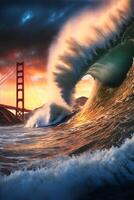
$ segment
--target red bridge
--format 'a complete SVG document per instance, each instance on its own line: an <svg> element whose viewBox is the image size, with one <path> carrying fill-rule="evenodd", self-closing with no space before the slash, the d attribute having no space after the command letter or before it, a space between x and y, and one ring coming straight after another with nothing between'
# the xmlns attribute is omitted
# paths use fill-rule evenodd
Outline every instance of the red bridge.
<svg viewBox="0 0 134 200"><path fill-rule="evenodd" d="M24 119L24 113L26 112L30 112L31 110L25 108L24 105L24 85L25 87L24 80L24 62L18 63L20 62L17 62L16 67L16 107L2 104L0 104L0 107L7 108L5 109L15 110L16 112L16 117L20 119L22 122ZM0 84L3 84L4 80L5 80L10 77L11 72L10 74L9 72L8 77L7 76L3 78L0 80Z"/></svg>
<svg viewBox="0 0 134 200"><path fill-rule="evenodd" d="M11 106L0 104L0 108L1 107L11 110L17 110L17 108L13 106ZM32 110L27 109L23 108L25 109L19 108L18 109L19 111L24 112L30 112Z"/></svg>

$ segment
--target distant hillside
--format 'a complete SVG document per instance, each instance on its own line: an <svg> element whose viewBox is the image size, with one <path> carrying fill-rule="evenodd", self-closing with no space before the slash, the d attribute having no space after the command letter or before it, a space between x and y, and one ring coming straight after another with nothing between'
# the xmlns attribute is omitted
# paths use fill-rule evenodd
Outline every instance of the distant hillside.
<svg viewBox="0 0 134 200"><path fill-rule="evenodd" d="M1 126L6 125L13 125L17 123L20 123L20 120L16 118L16 117L13 113L6 109L2 107L0 107L0 125L3 125Z"/></svg>

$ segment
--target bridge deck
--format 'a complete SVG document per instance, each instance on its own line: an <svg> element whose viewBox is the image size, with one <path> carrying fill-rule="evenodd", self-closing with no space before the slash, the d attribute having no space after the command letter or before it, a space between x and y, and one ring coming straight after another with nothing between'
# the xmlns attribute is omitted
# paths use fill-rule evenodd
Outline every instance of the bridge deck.
<svg viewBox="0 0 134 200"><path fill-rule="evenodd" d="M15 106L11 106L2 104L0 104L0 108L1 107L12 110L16 110L17 108ZM18 108L18 110L26 112L29 112L33 110L28 109L24 109Z"/></svg>

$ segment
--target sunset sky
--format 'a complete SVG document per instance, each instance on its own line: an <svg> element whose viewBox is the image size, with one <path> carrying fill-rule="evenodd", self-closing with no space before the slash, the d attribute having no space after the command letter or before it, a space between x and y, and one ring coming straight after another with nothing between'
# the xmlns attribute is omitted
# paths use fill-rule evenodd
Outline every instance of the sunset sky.
<svg viewBox="0 0 134 200"><path fill-rule="evenodd" d="M49 48L51 44L56 37L61 28L68 19L75 13L84 6L88 6L88 1L84 0L79 1L77 4L75 0L61 0L27 1L22 1L20 0L18 4L17 1L12 1L12 5L9 1L1 1L0 6L0 61L0 104L15 105L15 72L16 62L19 61L19 62L24 61L25 63L25 107L32 109L37 107L41 105L47 101L47 94L45 92L47 85L47 60ZM76 97L88 94L88 87L89 80L85 79L77 88L77 92ZM7 76L7 80L2 85L2 80ZM9 76L12 70L14 72L12 76ZM94 3L90 2L90 6L94 6Z"/></svg>
<svg viewBox="0 0 134 200"><path fill-rule="evenodd" d="M25 108L29 109L33 109L38 107L42 105L46 102L48 97L47 94L47 72L44 70L44 66L41 67L37 69L33 66L25 66ZM2 104L11 105L15 106L16 102L15 98L16 94L16 89L15 74L15 70L12 76L11 74L11 77L1 85L0 86L0 103ZM86 79L80 81L77 86L76 89L75 98L77 98L81 96L89 96L89 89L90 81L88 78L84 78ZM8 68L5 69L7 70L1 70L1 72L0 74L2 78L7 71L8 73ZM10 67L10 69L14 70L13 67Z"/></svg>

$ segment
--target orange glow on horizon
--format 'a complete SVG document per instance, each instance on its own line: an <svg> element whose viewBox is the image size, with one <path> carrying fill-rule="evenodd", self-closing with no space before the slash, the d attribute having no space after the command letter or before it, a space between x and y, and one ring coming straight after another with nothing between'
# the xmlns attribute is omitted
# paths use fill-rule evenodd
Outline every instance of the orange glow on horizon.
<svg viewBox="0 0 134 200"><path fill-rule="evenodd" d="M40 66L37 68L33 67L29 67L25 68L25 108L29 109L33 109L38 107L45 103L46 96L45 92L46 84L46 78L45 68ZM13 76L8 79L1 85L0 86L0 103L2 104L15 106L16 104L16 80L15 73ZM2 78L5 74L9 72L9 69L13 70L13 68L8 67L6 68L1 68L0 75L0 80L2 80Z"/></svg>
<svg viewBox="0 0 134 200"><path fill-rule="evenodd" d="M25 108L33 110L34 109L41 106L46 103L48 99L47 88L47 72L46 74L45 70L37 69L34 67L30 67L25 70ZM7 82L2 85L0 85L0 103L2 104L15 106L16 104L16 86L15 77L12 78L7 81ZM87 80L83 80L78 83L76 87L76 91L75 98L77 98L81 96L85 96L88 97L89 95L90 80L88 78ZM0 75L1 73L1 76L6 73L6 70L2 69Z"/></svg>

